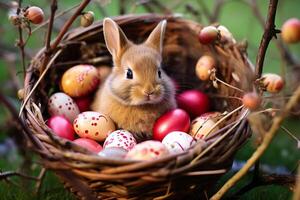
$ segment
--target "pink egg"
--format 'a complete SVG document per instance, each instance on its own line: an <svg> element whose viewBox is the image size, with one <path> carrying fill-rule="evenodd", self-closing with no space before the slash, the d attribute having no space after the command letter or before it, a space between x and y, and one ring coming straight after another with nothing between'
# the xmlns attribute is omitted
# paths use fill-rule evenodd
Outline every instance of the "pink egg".
<svg viewBox="0 0 300 200"><path fill-rule="evenodd" d="M74 99L74 100L78 107L80 111L80 112L84 112L90 110L90 106L92 101L92 97L88 96L83 97L75 98Z"/></svg>
<svg viewBox="0 0 300 200"><path fill-rule="evenodd" d="M167 148L161 142L152 140L148 140L138 144L131 149L126 156L127 159L138 160L152 160L156 159L169 155L169 152Z"/></svg>
<svg viewBox="0 0 300 200"><path fill-rule="evenodd" d="M166 113L156 120L156 121L153 127L153 139L155 140L162 141L165 136L169 133L173 131L179 131L188 132L190 124L190 118L189 116L184 110L180 109L174 109Z"/></svg>
<svg viewBox="0 0 300 200"><path fill-rule="evenodd" d="M137 143L135 139L131 133L127 131L123 130L117 130L113 132L106 138L106 139L104 143L103 148L118 147L120 147L128 151L134 147Z"/></svg>
<svg viewBox="0 0 300 200"><path fill-rule="evenodd" d="M112 120L107 116L101 113L90 111L80 113L74 121L73 126L75 131L80 137L85 138L89 138L98 141L104 141L107 136L112 132L115 130L115 126Z"/></svg>
<svg viewBox="0 0 300 200"><path fill-rule="evenodd" d="M73 141L73 142L78 145L87 149L92 152L97 153L98 153L102 150L102 146L95 141L87 138L79 138Z"/></svg>
<svg viewBox="0 0 300 200"><path fill-rule="evenodd" d="M182 93L177 96L177 101L178 107L188 112L192 119L210 110L210 101L207 95L197 90L188 90Z"/></svg>
<svg viewBox="0 0 300 200"><path fill-rule="evenodd" d="M63 116L67 119L68 119L72 124L74 120L80 112L78 107L71 97L70 97L64 93L58 92L60 93L56 93L51 96L48 101L48 111L51 116L59 116L57 115Z"/></svg>
<svg viewBox="0 0 300 200"><path fill-rule="evenodd" d="M53 131L55 133L60 137L70 140L74 140L74 135L75 133L72 125L67 119L62 116L52 116L52 117L48 119L47 124Z"/></svg>
<svg viewBox="0 0 300 200"><path fill-rule="evenodd" d="M184 132L178 131L174 131L170 133L166 135L166 136L162 141L162 142L167 148L171 154L174 154L183 152L187 150L193 145L197 142L196 141L193 137L188 134Z"/></svg>

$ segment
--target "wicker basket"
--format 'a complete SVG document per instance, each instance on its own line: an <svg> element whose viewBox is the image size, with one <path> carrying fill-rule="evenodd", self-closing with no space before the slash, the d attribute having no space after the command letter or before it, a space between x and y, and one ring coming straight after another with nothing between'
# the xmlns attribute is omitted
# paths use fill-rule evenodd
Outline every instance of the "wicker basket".
<svg viewBox="0 0 300 200"><path fill-rule="evenodd" d="M165 157L154 161L139 162L135 161L106 159L90 153L84 149L66 140L57 138L45 124L45 120L48 118L46 106L49 95L58 90L58 83L62 73L70 67L80 63L89 63L97 66L104 65L111 65L111 58L105 46L102 31L102 21L98 22L87 28L81 28L70 31L53 54L44 77L40 78L39 70L44 54L44 48L39 52L32 61L25 80L26 97L38 81L38 85L27 102L21 116L31 132L31 142L28 142L31 148L40 155L44 167L53 170L63 181L66 187L80 198L85 199L165 199L201 198L217 179L231 168L234 154L248 138L250 134L249 128L245 119L247 111L241 107L240 97L243 93L223 84L212 84L212 81L203 82L196 78L195 71L196 62L201 55L209 53L217 59L218 67L215 76L235 87L245 90L251 89L250 77L252 70L243 46L231 42L219 43L215 45L202 46L198 41L197 35L201 29L201 25L191 21L169 16L163 16L152 14L144 15L127 15L114 18L130 39L136 42L142 42L161 19L167 19L168 23L164 45L164 70L182 86L180 90L192 88L198 88L210 95L215 110L230 112L236 110L237 112L224 118L222 128L218 131L209 135L205 140L182 154Z"/></svg>

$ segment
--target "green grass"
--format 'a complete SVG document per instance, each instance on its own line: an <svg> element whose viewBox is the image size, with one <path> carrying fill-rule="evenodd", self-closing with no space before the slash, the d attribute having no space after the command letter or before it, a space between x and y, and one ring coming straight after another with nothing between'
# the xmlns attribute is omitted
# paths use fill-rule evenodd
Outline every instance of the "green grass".
<svg viewBox="0 0 300 200"><path fill-rule="evenodd" d="M221 10L219 22L229 28L238 41L247 39L249 44L248 51L250 60L254 63L263 30L249 8L239 0L230 0ZM9 184L0 180L0 199L19 199L23 200L54 199L75 199L72 195L63 188L63 186L52 172L48 172L44 180L40 193L37 195L33 193L34 186L33 181L26 185L26 189L22 189ZM261 163L273 166L283 166L290 170L294 170L299 159L300 155L296 142L285 133L279 130L274 140L261 159ZM249 192L241 196L241 199L257 200L262 199L282 200L291 198L292 194L287 188L279 186L265 186L256 188ZM0 15L0 24L1 42L17 53L18 49L14 45L17 35L16 28L9 24L7 18L7 13L1 10ZM298 1L286 0L279 1L276 22L277 27L280 28L283 22L290 17L296 17L300 18L299 8L300 4ZM264 72L272 72L281 73L283 67L285 67L281 61L279 52L272 41L265 60ZM10 154L4 158L0 158L0 171L17 170L23 161L19 154L15 160L9 162ZM39 32L35 33L29 41L28 46L34 53L42 47L45 29L41 29ZM254 143L250 140L244 147L239 150L236 156L236 160L246 160L255 151ZM49 1L24 0L22 5L37 5L43 8L48 18L49 14ZM284 125L292 132L300 137L298 122L299 118L286 120ZM6 85L8 78L8 73L5 67L6 63L0 59L0 85ZM118 9L119 1L113 0L105 7L109 16L113 16L118 15ZM63 1L58 1L59 12L80 1L68 0ZM247 183L251 177L250 172L235 188L228 193L228 196ZM300 58L300 44L288 46L296 58ZM97 21L104 17L101 13L98 8L91 4L86 10L94 10ZM185 10L183 5L179 5L174 12L181 13L188 18L192 18L192 15ZM258 1L260 9L265 17L268 7L268 1ZM4 117L7 116L7 111L0 105L0 124L4 124ZM2 90L17 102L16 97L10 90L3 87ZM217 188L233 174L229 173L222 178ZM7 136L7 131L3 130L0 134L0 141L4 140ZM189 1L195 9L199 8L197 2L198 0ZM173 5L174 0L165 0L164 5L169 6ZM141 13L145 10L139 5L134 12ZM211 10L214 1L204 1ZM37 175L40 169L37 167L32 171L32 175ZM14 182L21 184L20 178L12 178ZM21 65L18 59L18 70L21 70ZM204 17L201 23L208 24ZM74 27L78 26L78 21L72 26ZM129 5L128 10L133 10ZM21 78L23 74L17 74ZM135 2L130 0L126 2ZM6 1L0 0L2 3Z"/></svg>

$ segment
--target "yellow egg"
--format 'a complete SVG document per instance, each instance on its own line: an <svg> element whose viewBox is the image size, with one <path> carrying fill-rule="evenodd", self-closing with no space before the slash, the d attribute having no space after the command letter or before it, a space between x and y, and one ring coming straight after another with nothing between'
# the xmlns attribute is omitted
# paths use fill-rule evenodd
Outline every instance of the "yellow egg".
<svg viewBox="0 0 300 200"><path fill-rule="evenodd" d="M91 111L87 111L82 113L78 115L73 124L75 132L81 137L83 138L87 138L99 141L104 141L107 136L116 129L114 124L112 120L107 116L101 113Z"/></svg>
<svg viewBox="0 0 300 200"><path fill-rule="evenodd" d="M72 97L81 97L89 94L95 91L99 85L100 83L100 77L98 73L98 71L94 66L90 65L77 65L67 70L63 75L61 81L61 87L63 91L67 94Z"/></svg>
<svg viewBox="0 0 300 200"><path fill-rule="evenodd" d="M200 116L193 120L190 129L190 135L191 135L196 139L204 139L207 135L216 131L219 130L219 127L214 125L217 123L212 119L210 119L206 117L202 117ZM212 127L214 127L212 131L210 131Z"/></svg>

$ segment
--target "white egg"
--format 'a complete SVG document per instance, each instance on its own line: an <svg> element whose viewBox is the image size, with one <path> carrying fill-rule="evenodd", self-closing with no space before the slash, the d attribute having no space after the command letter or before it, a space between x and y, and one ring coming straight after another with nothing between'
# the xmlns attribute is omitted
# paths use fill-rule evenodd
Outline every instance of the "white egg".
<svg viewBox="0 0 300 200"><path fill-rule="evenodd" d="M127 151L125 149L116 147L108 147L110 148L106 148L99 152L98 155L105 158L114 159L121 159L125 157L127 153Z"/></svg>
<svg viewBox="0 0 300 200"><path fill-rule="evenodd" d="M136 145L130 150L126 156L127 159L136 160L152 160L157 159L170 154L168 150L165 145L164 146L161 142L152 140L148 140L140 143Z"/></svg>
<svg viewBox="0 0 300 200"><path fill-rule="evenodd" d="M188 134L184 132L178 131L173 131L166 135L162 141L162 142L167 148L171 154L174 154L183 152L187 150L196 143L196 141L193 137Z"/></svg>
<svg viewBox="0 0 300 200"><path fill-rule="evenodd" d="M91 111L87 111L78 115L76 119L74 121L73 126L75 131L79 136L83 138L87 138L99 141L104 141L107 136L112 132L115 130L115 126L113 122L108 116L101 113Z"/></svg>
<svg viewBox="0 0 300 200"><path fill-rule="evenodd" d="M108 135L104 143L103 148L118 147L120 147L128 151L132 149L137 143L135 139L131 133L125 130L117 130Z"/></svg>
<svg viewBox="0 0 300 200"><path fill-rule="evenodd" d="M78 107L72 98L64 93L58 92L60 93L56 93L51 96L48 101L48 111L51 116L62 116L69 120L72 124L74 120L80 112Z"/></svg>

